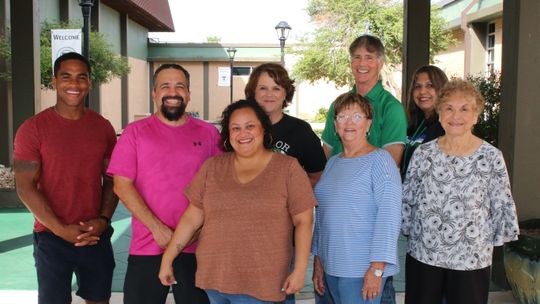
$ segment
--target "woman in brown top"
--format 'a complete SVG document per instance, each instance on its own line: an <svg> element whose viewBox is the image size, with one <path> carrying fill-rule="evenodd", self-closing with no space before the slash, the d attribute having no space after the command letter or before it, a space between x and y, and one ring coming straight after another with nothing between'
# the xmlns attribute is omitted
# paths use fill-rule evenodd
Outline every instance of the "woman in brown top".
<svg viewBox="0 0 540 304"><path fill-rule="evenodd" d="M172 268L172 261L182 250L196 231L202 226L198 248L196 253L198 266L195 285L206 290L211 303L269 303L283 301L286 294L296 293L302 288L309 258L313 217L313 208L316 204L307 175L294 158L271 151L272 143L269 118L254 100L242 100L228 106L223 113L221 137L226 151L231 152L208 160L201 168L185 192L191 204L179 222L173 237L163 256L159 277L164 286L175 283ZM291 274L289 269L292 252L292 231L295 226L295 268Z"/></svg>

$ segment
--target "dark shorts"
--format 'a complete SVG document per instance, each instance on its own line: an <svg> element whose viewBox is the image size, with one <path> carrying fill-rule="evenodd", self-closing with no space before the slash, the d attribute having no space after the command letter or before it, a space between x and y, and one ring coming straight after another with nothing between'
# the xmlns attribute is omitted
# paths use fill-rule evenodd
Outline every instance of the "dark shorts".
<svg viewBox="0 0 540 304"><path fill-rule="evenodd" d="M124 285L124 303L129 304L161 304L165 303L170 288L161 284L158 276L161 263L162 255L152 256L129 255L128 260L128 265ZM178 283L171 286L176 304L204 304L209 303L208 297L204 291L195 286L196 259L194 254L184 253L180 253L173 263L173 270L175 278Z"/></svg>
<svg viewBox="0 0 540 304"><path fill-rule="evenodd" d="M97 244L92 246L77 247L50 232L34 232L34 255L38 281L38 299L39 303L53 304L58 303L70 303L72 299L71 294L72 288L71 284L73 275L75 272L78 288L76 294L87 301L107 301L110 297L113 272L115 265L110 238L114 230L110 226L101 236Z"/></svg>

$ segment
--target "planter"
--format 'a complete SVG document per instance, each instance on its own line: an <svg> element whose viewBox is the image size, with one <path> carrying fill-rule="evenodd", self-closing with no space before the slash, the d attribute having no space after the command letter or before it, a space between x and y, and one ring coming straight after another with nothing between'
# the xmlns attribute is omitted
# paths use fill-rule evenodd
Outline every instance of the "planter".
<svg viewBox="0 0 540 304"><path fill-rule="evenodd" d="M504 254L504 264L508 281L515 299L522 304L540 304L540 237L538 234L540 227L540 218L526 221L520 223L521 234L518 241L508 243L505 247Z"/></svg>
<svg viewBox="0 0 540 304"><path fill-rule="evenodd" d="M17 194L15 189L0 189L0 208L23 208L25 207L23 203L20 200Z"/></svg>

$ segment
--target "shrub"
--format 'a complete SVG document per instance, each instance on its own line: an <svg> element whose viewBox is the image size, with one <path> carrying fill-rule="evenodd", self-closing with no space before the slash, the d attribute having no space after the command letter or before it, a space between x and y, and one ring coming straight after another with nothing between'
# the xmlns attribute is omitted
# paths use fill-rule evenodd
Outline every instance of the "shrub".
<svg viewBox="0 0 540 304"><path fill-rule="evenodd" d="M467 77L467 80L474 84L478 89L484 98L485 100L485 107L483 113L480 115L479 120L474 129L473 133L498 148L498 136L499 114L501 98L501 72L495 71L486 76L478 75L475 76L471 75Z"/></svg>

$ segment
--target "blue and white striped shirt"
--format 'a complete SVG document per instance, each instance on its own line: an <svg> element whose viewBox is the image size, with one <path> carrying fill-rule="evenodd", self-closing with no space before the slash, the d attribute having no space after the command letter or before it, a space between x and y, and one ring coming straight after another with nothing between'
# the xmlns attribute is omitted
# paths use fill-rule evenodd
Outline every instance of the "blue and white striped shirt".
<svg viewBox="0 0 540 304"><path fill-rule="evenodd" d="M318 255L327 274L340 277L363 277L372 262L386 262L384 276L391 276L399 273L399 267L397 249L397 241L400 229L400 216L402 190L400 176L397 166L389 153L382 149L378 149L370 153L354 158L342 158L338 154L329 160L319 181L314 190L315 195L318 202L312 248L313 255Z"/></svg>

